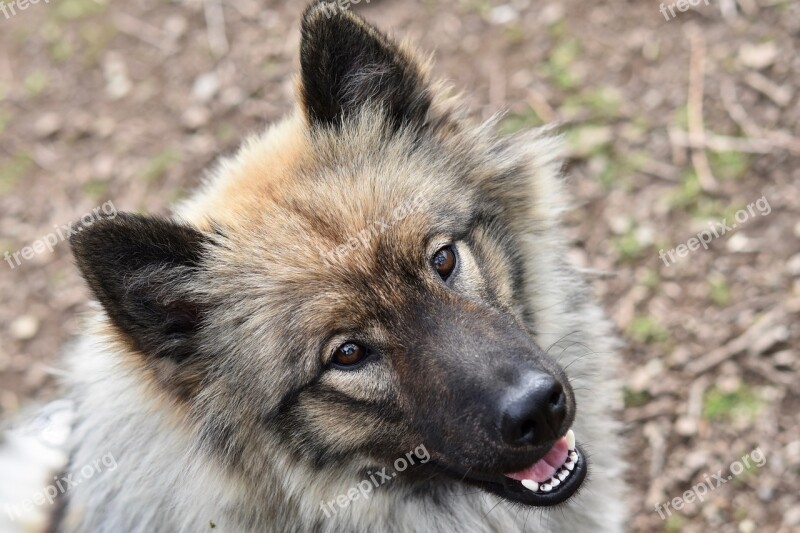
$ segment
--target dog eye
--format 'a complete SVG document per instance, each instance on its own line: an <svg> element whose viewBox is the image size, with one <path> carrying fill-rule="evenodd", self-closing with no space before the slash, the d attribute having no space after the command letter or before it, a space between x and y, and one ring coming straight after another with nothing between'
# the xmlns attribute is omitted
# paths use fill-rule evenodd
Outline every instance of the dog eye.
<svg viewBox="0 0 800 533"><path fill-rule="evenodd" d="M450 277L456 265L456 256L452 246L448 245L438 250L434 255L432 259L432 265L444 282Z"/></svg>
<svg viewBox="0 0 800 533"><path fill-rule="evenodd" d="M349 342L338 347L333 355L333 363L340 367L351 367L361 362L367 355L368 351L364 346L355 343Z"/></svg>

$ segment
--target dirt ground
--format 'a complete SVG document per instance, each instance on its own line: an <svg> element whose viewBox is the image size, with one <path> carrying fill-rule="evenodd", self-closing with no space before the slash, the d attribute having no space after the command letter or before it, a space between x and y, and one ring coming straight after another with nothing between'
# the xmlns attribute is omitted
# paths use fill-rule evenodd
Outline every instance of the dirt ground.
<svg viewBox="0 0 800 533"><path fill-rule="evenodd" d="M435 72L463 90L477 120L507 109L502 128L509 132L555 120L562 123L570 154L568 168L575 207L567 216L575 261L588 272L595 291L626 342L624 380L628 449L618 451L630 461L632 531L800 531L800 322L800 3L786 0L703 0L687 12L653 1L518 0L364 1L352 8L399 36L406 36L435 55ZM55 245L17 263L4 256L0 270L0 417L8 419L29 403L54 398L58 355L77 332L88 294L72 265L67 245L57 237L60 227L104 205L127 211L162 213L196 183L217 154L231 152L243 136L286 114L291 102L303 2L194 0L150 1L49 0L0 17L0 253L15 253L48 235ZM707 481L707 494L679 510L657 512L655 506Z"/></svg>

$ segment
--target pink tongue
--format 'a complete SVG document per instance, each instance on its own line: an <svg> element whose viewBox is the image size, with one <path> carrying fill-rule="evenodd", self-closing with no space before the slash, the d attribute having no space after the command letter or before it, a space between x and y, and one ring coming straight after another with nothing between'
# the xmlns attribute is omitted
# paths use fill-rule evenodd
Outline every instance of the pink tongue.
<svg viewBox="0 0 800 533"><path fill-rule="evenodd" d="M528 479L540 483L546 481L551 478L560 467L566 462L568 453L568 447L565 437L558 440L547 454L541 459L526 469L517 472L507 473L504 476L520 481Z"/></svg>

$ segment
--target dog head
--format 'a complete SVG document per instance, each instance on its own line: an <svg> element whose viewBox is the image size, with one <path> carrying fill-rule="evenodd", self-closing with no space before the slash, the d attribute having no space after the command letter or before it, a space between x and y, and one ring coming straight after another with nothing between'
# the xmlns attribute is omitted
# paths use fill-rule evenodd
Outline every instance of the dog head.
<svg viewBox="0 0 800 533"><path fill-rule="evenodd" d="M408 48L396 43L351 13L321 2L307 9L302 25L298 110L292 117L245 144L236 156L222 162L208 183L172 220L125 214L82 227L71 240L78 265L107 314L111 338L124 346L127 362L187 416L202 448L233 471L252 480L273 479L266 470L310 464L322 476L336 476L344 466L359 469L391 464L410 450L425 450L429 455L397 483L422 483L436 473L526 505L551 505L568 499L583 481L587 463L569 430L575 415L575 399L567 375L535 340L537 315L531 308L524 243L532 231L547 231L537 207L537 175L556 172L548 139L496 136L491 125L473 126L463 119L443 87L430 81L427 67ZM287 455L277 465L277 442Z"/></svg>

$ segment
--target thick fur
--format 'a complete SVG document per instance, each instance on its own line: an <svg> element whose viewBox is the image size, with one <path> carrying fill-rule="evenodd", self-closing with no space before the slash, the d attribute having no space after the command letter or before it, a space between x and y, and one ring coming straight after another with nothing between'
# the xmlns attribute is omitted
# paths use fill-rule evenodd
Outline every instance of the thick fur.
<svg viewBox="0 0 800 533"><path fill-rule="evenodd" d="M567 244L559 224L566 196L560 175L559 142L543 130L502 139L494 131L494 122L473 127L429 79L424 63L353 14L319 3L304 15L298 110L245 144L235 156L221 161L201 189L168 220L127 215L95 224L72 239L77 262L102 307L89 322L87 334L70 356L70 388L76 414L69 450L69 471L112 453L117 465L70 489L56 529L61 532L340 531L409 532L621 531L624 519L623 453L613 412L618 406L614 342L607 320L588 296L588 289L566 259ZM455 369L466 352L451 349L473 330L504 319L547 352L543 366L567 369L576 408L572 427L589 454L591 471L579 494L557 508L533 508L511 503L437 471L399 476L329 517L319 507L422 443L440 465L459 457L467 467L504 466L487 430L476 422L464 438L452 439L449 421L479 419L483 412L464 412L464 405L480 406L480 391L425 396ZM381 349L381 359L351 373L330 368L326 347L339 332L357 333ZM426 276L426 255L441 236L459 238L460 272L448 290ZM376 220L395 220L364 245L329 255ZM478 343L485 354L508 339L488 335ZM449 313L468 318L447 327ZM395 217L397 206L411 206L403 217Z"/></svg>

